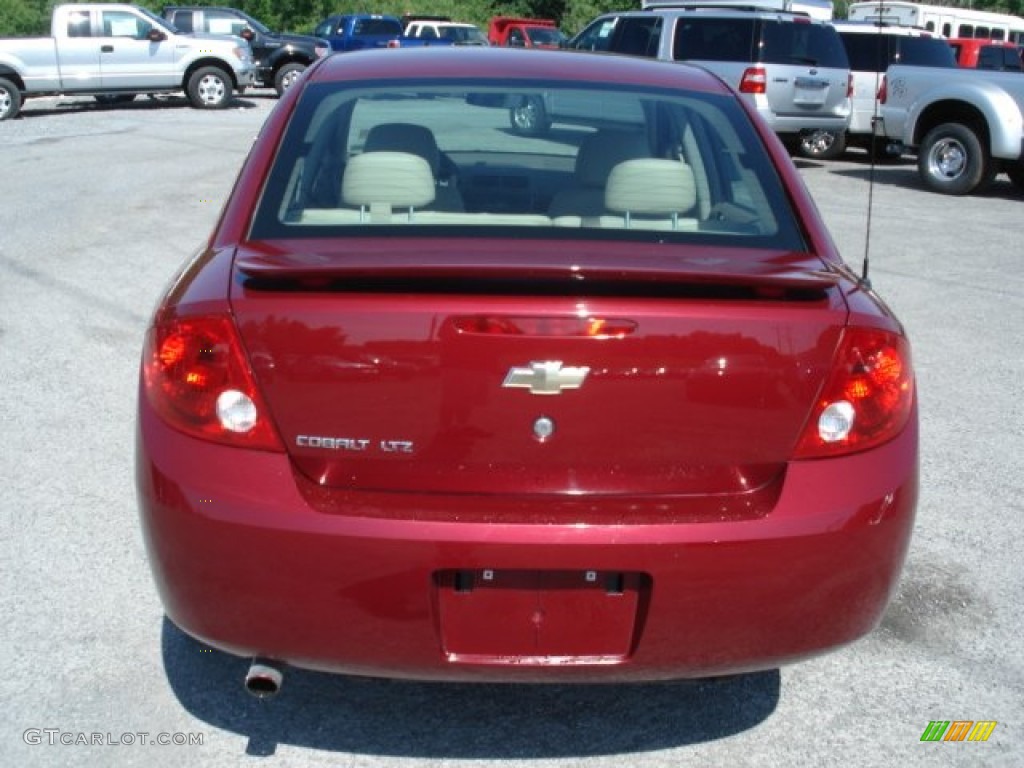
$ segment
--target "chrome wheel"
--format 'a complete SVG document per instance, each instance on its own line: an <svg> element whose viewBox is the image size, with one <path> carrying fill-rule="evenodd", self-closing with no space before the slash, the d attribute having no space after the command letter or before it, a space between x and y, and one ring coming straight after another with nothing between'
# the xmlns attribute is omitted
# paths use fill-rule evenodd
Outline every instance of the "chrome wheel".
<svg viewBox="0 0 1024 768"><path fill-rule="evenodd" d="M948 137L934 144L928 152L928 164L929 172L935 176L951 181L958 179L963 175L967 166L968 154L963 144L954 138Z"/></svg>
<svg viewBox="0 0 1024 768"><path fill-rule="evenodd" d="M998 168L998 164L993 161L986 146L970 125L958 123L945 123L937 126L928 132L923 139L918 154L918 170L923 181L932 190L946 194L959 195L981 192L990 184Z"/></svg>
<svg viewBox="0 0 1024 768"><path fill-rule="evenodd" d="M806 132L800 136L800 153L806 157L817 159L831 159L841 156L845 150L845 133L822 129Z"/></svg>

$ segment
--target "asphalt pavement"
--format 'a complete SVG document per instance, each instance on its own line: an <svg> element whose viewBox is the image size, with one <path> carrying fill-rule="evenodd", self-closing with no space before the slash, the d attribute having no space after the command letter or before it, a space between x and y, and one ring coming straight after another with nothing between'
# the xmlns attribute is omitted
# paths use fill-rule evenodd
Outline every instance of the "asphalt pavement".
<svg viewBox="0 0 1024 768"><path fill-rule="evenodd" d="M836 162L797 162L846 259L859 268L867 253L873 285L906 324L914 347L921 411L921 494L916 528L901 586L881 626L866 638L837 652L779 670L713 682L623 686L450 685L357 679L291 670L279 698L255 701L241 687L246 664L191 641L165 620L147 565L137 522L133 476L134 408L142 337L150 312L171 278L207 235L261 124L276 102L270 92L254 91L225 112L196 112L179 99L142 99L124 108L103 108L83 100L41 99L27 102L22 118L0 123L0 612L0 702L0 766L406 766L674 768L681 766L1024 766L1024 483L1022 479L1024 278L1020 269L1024 196L1002 176L987 196L954 199L925 191L910 160L873 167L862 154ZM922 742L930 721L995 721L985 742Z"/></svg>

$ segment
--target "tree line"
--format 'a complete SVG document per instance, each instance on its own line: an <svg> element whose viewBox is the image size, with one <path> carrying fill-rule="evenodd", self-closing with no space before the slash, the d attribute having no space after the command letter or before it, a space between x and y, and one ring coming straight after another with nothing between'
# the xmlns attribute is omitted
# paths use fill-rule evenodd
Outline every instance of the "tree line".
<svg viewBox="0 0 1024 768"><path fill-rule="evenodd" d="M309 33L317 23L331 14L371 12L400 16L406 13L450 16L454 20L478 24L485 32L490 17L504 15L554 19L567 34L574 34L593 18L604 12L639 6L639 0L311 0L222 0L218 2L200 2L194 4L230 6L244 11L276 31ZM37 36L49 34L51 10L55 0L0 0L0 36ZM1024 0L967 0L962 3L936 1L931 4L968 5L974 9L1024 15ZM836 0L836 18L844 18L848 0ZM137 3L159 14L165 2L150 2ZM187 0L178 0L179 4L189 4Z"/></svg>

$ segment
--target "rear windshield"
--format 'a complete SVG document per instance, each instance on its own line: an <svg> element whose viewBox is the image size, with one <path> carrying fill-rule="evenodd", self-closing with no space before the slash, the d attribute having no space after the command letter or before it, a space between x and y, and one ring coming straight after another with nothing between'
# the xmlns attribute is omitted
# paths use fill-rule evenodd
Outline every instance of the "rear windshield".
<svg viewBox="0 0 1024 768"><path fill-rule="evenodd" d="M387 36L391 35L396 36L401 35L402 31L401 23L394 19L371 18L355 19L353 30L353 35L376 36Z"/></svg>
<svg viewBox="0 0 1024 768"><path fill-rule="evenodd" d="M517 237L690 240L801 251L803 243L786 195L749 118L732 95L618 88L608 85L583 88L552 82L476 81L459 86L422 81L379 84L316 84L306 88L277 155L252 228L254 239L365 235L369 232L421 237L504 234Z"/></svg>
<svg viewBox="0 0 1024 768"><path fill-rule="evenodd" d="M886 35L870 33L840 33L849 59L851 71L884 72L892 62L920 66L943 67L955 67L956 63L953 49L944 41L937 38L909 36Z"/></svg>
<svg viewBox="0 0 1024 768"><path fill-rule="evenodd" d="M804 64L817 67L849 69L848 59L840 37L834 28L826 24L808 23L797 23L768 20L763 23L763 45L760 61L764 63L789 64Z"/></svg>
<svg viewBox="0 0 1024 768"><path fill-rule="evenodd" d="M838 35L833 28L822 24L773 20L725 18L680 18L676 28L672 57L677 60L693 60L782 64L789 65L797 64L831 68L849 68L846 55Z"/></svg>

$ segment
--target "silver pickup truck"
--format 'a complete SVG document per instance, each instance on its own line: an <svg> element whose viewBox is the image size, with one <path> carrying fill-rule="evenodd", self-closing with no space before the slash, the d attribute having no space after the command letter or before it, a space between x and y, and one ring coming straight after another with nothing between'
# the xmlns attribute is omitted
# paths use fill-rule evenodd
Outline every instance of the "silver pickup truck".
<svg viewBox="0 0 1024 768"><path fill-rule="evenodd" d="M1017 188L1024 189L1024 77L1018 72L1003 72L972 69L940 69L895 64L888 68L880 96L880 112L886 136L916 151L919 174L929 188L940 193L959 195L981 192L1001 172L1005 172Z"/></svg>
<svg viewBox="0 0 1024 768"><path fill-rule="evenodd" d="M194 107L212 109L226 107L235 91L240 93L254 82L254 65L248 43L239 37L212 35L181 35L168 23L143 8L124 4L71 4L54 7L50 37L0 39L0 120L16 117L25 98L49 95L92 95L101 100L129 100L137 94L184 91Z"/></svg>

